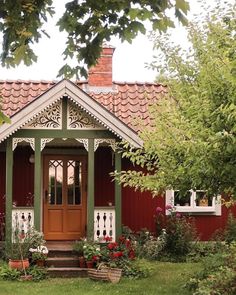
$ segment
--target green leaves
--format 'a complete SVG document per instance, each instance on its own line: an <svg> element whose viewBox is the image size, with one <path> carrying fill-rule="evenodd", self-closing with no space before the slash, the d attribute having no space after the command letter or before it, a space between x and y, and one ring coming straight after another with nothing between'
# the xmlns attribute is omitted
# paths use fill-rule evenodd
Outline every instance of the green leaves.
<svg viewBox="0 0 236 295"><path fill-rule="evenodd" d="M142 125L140 136L144 143L143 150L134 150L125 145L124 148L123 157L127 158L135 165L141 166L141 171L134 170L124 171L120 174L114 174L119 181L142 191L147 190L156 195L170 188L178 189L183 192L192 189L205 189L210 196L226 193L236 198L236 82L234 71L236 56L235 52L236 44L235 34L236 30L235 13L235 8L229 4L224 5L224 9L215 9L207 20L197 20L188 25L189 39L191 43L189 50L184 51L171 43L169 36L164 34L160 36L156 33L155 46L159 51L152 65L161 69L160 75L164 75L168 85L168 95L159 99L157 104L150 106L149 114L152 124L147 127ZM225 19L224 15L231 15L232 18ZM175 5L181 5L178 0Z"/></svg>
<svg viewBox="0 0 236 295"><path fill-rule="evenodd" d="M97 60L100 55L103 43L109 41L112 36L117 36L123 41L127 41L131 43L138 33L146 34L145 21L151 22L153 29L163 33L170 27L174 27L174 23L172 19L166 15L167 11L172 8L176 9L175 17L181 22L185 23L185 16L189 9L188 1L183 0L169 1L143 0L131 1L109 0L99 1L95 0L79 1L74 0L67 3L65 12L58 22L60 31L65 31L68 35L67 43L64 53L65 59L77 57L78 62L78 66L70 69L65 65L59 72L59 76L71 77L74 75L86 75L85 67L79 63L82 62L88 67L95 65ZM40 40L42 34L48 34L42 29L42 25L47 21L48 16L52 16L54 12L52 5L52 0L33 0L25 1L17 0L15 1L8 0L1 1L0 10L0 30L3 34L3 44L0 59L2 66L12 67L23 62L28 66L38 59L32 50L31 45Z"/></svg>

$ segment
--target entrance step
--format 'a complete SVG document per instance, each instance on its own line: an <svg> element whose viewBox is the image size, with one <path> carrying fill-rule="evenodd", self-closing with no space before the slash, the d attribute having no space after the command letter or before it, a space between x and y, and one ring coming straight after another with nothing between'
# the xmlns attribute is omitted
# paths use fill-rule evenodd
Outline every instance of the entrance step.
<svg viewBox="0 0 236 295"><path fill-rule="evenodd" d="M46 261L46 265L48 268L48 272L50 277L68 277L66 278L75 277L87 277L87 268L79 268L79 261L78 257L74 251L73 250L73 246L74 242L68 241L53 241L51 242L47 241L46 245L49 251L47 260Z"/></svg>
<svg viewBox="0 0 236 295"><path fill-rule="evenodd" d="M85 268L73 267L52 267L48 268L49 277L63 277L67 278L76 277L87 277L87 270L89 270Z"/></svg>
<svg viewBox="0 0 236 295"><path fill-rule="evenodd" d="M58 257L59 256L49 257L46 261L46 266L49 267L68 267L77 267L79 266L79 262L78 257L74 256L69 256L69 253L68 256Z"/></svg>

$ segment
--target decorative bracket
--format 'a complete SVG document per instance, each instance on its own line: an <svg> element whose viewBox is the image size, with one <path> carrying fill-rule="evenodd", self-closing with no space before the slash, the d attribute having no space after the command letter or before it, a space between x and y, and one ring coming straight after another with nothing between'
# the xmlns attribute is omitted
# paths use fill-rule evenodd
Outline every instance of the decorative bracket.
<svg viewBox="0 0 236 295"><path fill-rule="evenodd" d="M41 139L41 143L40 150L42 151L46 145L46 144L50 142L55 138L43 138Z"/></svg>
<svg viewBox="0 0 236 295"><path fill-rule="evenodd" d="M99 144L104 142L109 144L113 151L115 152L116 148L116 143L115 139L109 139L103 138L105 139L95 139L94 144L94 151L96 151L99 145Z"/></svg>
<svg viewBox="0 0 236 295"><path fill-rule="evenodd" d="M13 138L12 145L12 150L14 151L18 144L19 143L24 141L30 144L31 147L34 151L35 149L35 139L33 138Z"/></svg>
<svg viewBox="0 0 236 295"><path fill-rule="evenodd" d="M76 140L84 145L84 147L87 151L88 153L88 139L84 139L76 138L74 139Z"/></svg>

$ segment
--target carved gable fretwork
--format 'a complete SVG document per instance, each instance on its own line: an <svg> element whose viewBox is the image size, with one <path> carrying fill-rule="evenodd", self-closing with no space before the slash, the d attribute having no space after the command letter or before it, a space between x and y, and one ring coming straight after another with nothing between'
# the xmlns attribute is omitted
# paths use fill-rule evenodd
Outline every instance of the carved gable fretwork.
<svg viewBox="0 0 236 295"><path fill-rule="evenodd" d="M68 101L67 122L67 129L106 129L93 118L83 110L77 105L74 103L70 101Z"/></svg>
<svg viewBox="0 0 236 295"><path fill-rule="evenodd" d="M27 124L22 128L26 129L30 129L34 128L39 129L61 129L62 127L62 104L61 100L53 104L38 115L34 118Z"/></svg>

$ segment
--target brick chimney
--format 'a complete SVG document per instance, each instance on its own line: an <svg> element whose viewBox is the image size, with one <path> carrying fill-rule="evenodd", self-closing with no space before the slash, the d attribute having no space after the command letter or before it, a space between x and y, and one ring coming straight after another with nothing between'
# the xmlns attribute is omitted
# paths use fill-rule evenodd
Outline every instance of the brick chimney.
<svg viewBox="0 0 236 295"><path fill-rule="evenodd" d="M112 62L113 54L115 49L113 46L105 45L104 44L100 58L98 60L97 64L89 69L88 74L88 84L89 86L102 87L111 87L112 85Z"/></svg>

